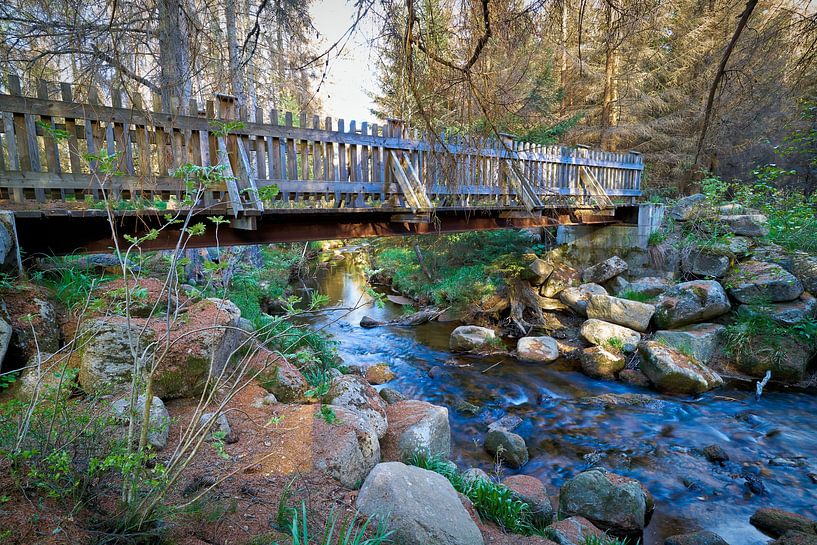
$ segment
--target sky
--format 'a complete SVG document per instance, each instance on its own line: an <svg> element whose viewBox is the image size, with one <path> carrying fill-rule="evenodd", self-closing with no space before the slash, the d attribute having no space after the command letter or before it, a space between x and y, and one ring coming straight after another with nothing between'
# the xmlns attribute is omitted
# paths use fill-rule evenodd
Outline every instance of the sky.
<svg viewBox="0 0 817 545"><path fill-rule="evenodd" d="M373 104L367 93L375 90L376 80L374 69L375 62L366 39L371 37L366 28L362 28L352 35L341 52L337 48L330 53L329 70L318 94L322 102L325 114L337 119L342 118L347 120L376 121L370 111ZM322 53L345 34L353 23L357 13L353 4L344 0L316 0L311 7L311 12L314 26L320 35L318 51ZM324 66L319 66L319 76Z"/></svg>

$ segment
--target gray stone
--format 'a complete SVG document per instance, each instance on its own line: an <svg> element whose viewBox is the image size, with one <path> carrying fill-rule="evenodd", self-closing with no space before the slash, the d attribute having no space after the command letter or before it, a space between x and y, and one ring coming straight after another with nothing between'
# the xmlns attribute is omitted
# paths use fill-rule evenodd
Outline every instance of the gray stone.
<svg viewBox="0 0 817 545"><path fill-rule="evenodd" d="M700 531L681 535L671 536L664 541L664 545L730 545L725 540L715 533L707 531Z"/></svg>
<svg viewBox="0 0 817 545"><path fill-rule="evenodd" d="M808 318L814 318L817 313L817 299L807 292L804 292L799 298L793 301L780 303L763 304L759 306L751 305L742 305L738 308L738 312L753 314L761 313L766 314L779 324L785 326L792 326L797 324Z"/></svg>
<svg viewBox="0 0 817 545"><path fill-rule="evenodd" d="M448 458L451 453L451 432L448 417L448 409L418 400L407 400L388 405L387 412L388 428L381 441L381 450L383 461L408 461L416 454Z"/></svg>
<svg viewBox="0 0 817 545"><path fill-rule="evenodd" d="M812 293L817 293L817 257L798 251L792 257L789 269L802 283L805 289Z"/></svg>
<svg viewBox="0 0 817 545"><path fill-rule="evenodd" d="M161 450L166 446L169 433L170 423L170 416L162 400L154 396L150 406L147 442L157 450ZM111 408L114 416L127 423L130 399L126 397L118 400L112 403ZM137 429L141 429L142 418L145 408L146 397L142 395L137 399L135 421L137 424Z"/></svg>
<svg viewBox="0 0 817 545"><path fill-rule="evenodd" d="M537 300L539 308L545 311L566 311L570 308L564 304L558 299L554 298L550 298L537 295Z"/></svg>
<svg viewBox="0 0 817 545"><path fill-rule="evenodd" d="M529 456L526 443L522 437L512 432L502 429L495 429L490 431L486 434L484 446L488 453L497 458L506 465L512 468L517 468L521 467L528 462Z"/></svg>
<svg viewBox="0 0 817 545"><path fill-rule="evenodd" d="M739 214L737 215L723 215L719 217L720 222L732 233L736 235L752 237L763 237L768 235L768 218L761 214Z"/></svg>
<svg viewBox="0 0 817 545"><path fill-rule="evenodd" d="M508 488L513 492L514 498L528 504L531 509L533 521L543 528L552 522L554 514L554 510L546 489L542 481L535 477L527 475L513 475L503 479L502 484Z"/></svg>
<svg viewBox="0 0 817 545"><path fill-rule="evenodd" d="M562 290L580 283L581 275L577 270L564 264L557 266L540 291L542 296L552 298L557 296Z"/></svg>
<svg viewBox="0 0 817 545"><path fill-rule="evenodd" d="M472 482L478 480L483 480L489 482L491 481L490 476L483 470L479 468L474 467L469 469L462 473L462 477L463 481L468 482Z"/></svg>
<svg viewBox="0 0 817 545"><path fill-rule="evenodd" d="M641 336L638 332L626 327L596 319L589 319L582 324L580 331L581 336L590 343L594 345L606 347L612 347L620 342L625 352L633 352L641 340ZM618 342L612 340L616 338Z"/></svg>
<svg viewBox="0 0 817 545"><path fill-rule="evenodd" d="M673 283L671 280L661 277L643 277L629 283L628 291L633 293L650 297L657 297L672 287Z"/></svg>
<svg viewBox="0 0 817 545"><path fill-rule="evenodd" d="M779 538L768 545L817 545L817 535L809 533L794 531L789 531Z"/></svg>
<svg viewBox="0 0 817 545"><path fill-rule="evenodd" d="M722 385L723 381L719 375L694 359L657 341L645 341L638 346L642 359L640 367L642 371L659 390L670 393L693 394L699 394Z"/></svg>
<svg viewBox="0 0 817 545"><path fill-rule="evenodd" d="M701 212L706 206L706 196L702 194L694 194L680 199L670 207L668 214L673 220L684 221L689 220L699 216Z"/></svg>
<svg viewBox="0 0 817 545"><path fill-rule="evenodd" d="M543 285L554 270L554 268L552 264L540 258L536 258L529 264L528 269L530 273L530 283L535 286Z"/></svg>
<svg viewBox="0 0 817 545"><path fill-rule="evenodd" d="M449 345L452 351L470 351L485 348L497 337L492 329L471 325L464 325L456 328L451 334Z"/></svg>
<svg viewBox="0 0 817 545"><path fill-rule="evenodd" d="M371 425L370 421L360 414L345 407L335 406L333 410L337 420L331 424L324 422L315 410L314 425L325 429L315 433L317 443L314 455L314 464L316 468L335 479L347 488L358 488L370 472L381 461L381 452L377 434Z"/></svg>
<svg viewBox="0 0 817 545"><path fill-rule="evenodd" d="M801 532L808 534L817 534L817 521L812 520L802 515L774 508L763 507L757 510L750 518L750 523L765 533L773 537L779 537L791 531Z"/></svg>
<svg viewBox="0 0 817 545"><path fill-rule="evenodd" d="M13 252L14 248L14 244L11 229L4 221L0 220L0 266L5 264Z"/></svg>
<svg viewBox="0 0 817 545"><path fill-rule="evenodd" d="M719 348L725 327L718 324L703 323L693 325L678 329L657 331L654 335L654 340L662 342L675 349L691 355L701 363L708 364Z"/></svg>
<svg viewBox="0 0 817 545"><path fill-rule="evenodd" d="M372 470L361 488L356 501L356 507L363 515L382 517L394 531L391 539L402 545L483 545L484 541L479 529L469 515L453 487L445 477L434 472L396 462L380 463Z"/></svg>
<svg viewBox="0 0 817 545"><path fill-rule="evenodd" d="M591 319L597 319L627 327L640 332L646 331L656 308L653 305L606 295L592 295L587 306L587 316Z"/></svg>
<svg viewBox="0 0 817 545"><path fill-rule="evenodd" d="M582 371L587 375L594 378L605 379L612 379L626 366L626 360L622 355L608 350L601 346L593 346L583 350L580 357Z"/></svg>
<svg viewBox="0 0 817 545"><path fill-rule="evenodd" d="M773 302L783 302L795 300L803 293L803 285L796 277L775 263L752 261L747 261L740 264L733 269L724 281L730 295L742 303Z"/></svg>
<svg viewBox="0 0 817 545"><path fill-rule="evenodd" d="M518 340L517 345L517 356L523 361L548 363L554 361L559 358L559 349L557 341L551 337L547 336L540 336L538 337L523 337Z"/></svg>
<svg viewBox="0 0 817 545"><path fill-rule="evenodd" d="M587 316L587 305L589 300L592 295L607 295L606 289L599 284L589 283L574 287L570 287L566 288L559 293L559 300L579 315L583 316Z"/></svg>
<svg viewBox="0 0 817 545"><path fill-rule="evenodd" d="M497 430L501 430L512 431L522 424L523 420L519 416L511 414L507 414L488 425L488 431Z"/></svg>
<svg viewBox="0 0 817 545"><path fill-rule="evenodd" d="M624 382L635 386L644 387L649 387L651 383L644 373L637 369L622 369L618 375L618 379Z"/></svg>
<svg viewBox="0 0 817 545"><path fill-rule="evenodd" d="M772 374L772 380L777 382L794 383L803 381L807 376L814 351L812 347L796 338L788 336L777 339L772 345L764 337L754 337L747 340L745 344L737 348L735 356L731 361L735 368L745 374L753 377L762 378L768 369Z"/></svg>
<svg viewBox="0 0 817 545"><path fill-rule="evenodd" d="M79 357L79 384L87 392L122 389L130 385L134 361L129 340L128 325L124 319L110 318L100 318L84 322L78 333L77 353ZM140 336L138 331L134 331L132 340L136 353L142 355L154 339L154 331L148 328Z"/></svg>
<svg viewBox="0 0 817 545"><path fill-rule="evenodd" d="M640 533L645 528L647 515L651 508L652 501L639 481L610 473L598 467L578 474L569 480L560 488L559 503L560 516L582 516L603 530L624 534Z"/></svg>
<svg viewBox="0 0 817 545"><path fill-rule="evenodd" d="M382 438L386 432L388 426L387 421L386 404L374 388L361 377L352 375L344 375L332 379L328 393L325 397L325 401L332 406L342 407L360 415L371 427L375 432L378 438Z"/></svg>
<svg viewBox="0 0 817 545"><path fill-rule="evenodd" d="M703 448L702 452L708 461L715 463L719 463L728 461L729 457L725 450L719 445L715 444L711 444Z"/></svg>
<svg viewBox="0 0 817 545"><path fill-rule="evenodd" d="M215 412L209 412L201 415L199 422L199 426L203 428L208 425L213 418L217 418L211 429L211 437L217 437L213 434L219 433L223 441L229 444L237 442L238 438L233 432L226 414L221 412L217 417Z"/></svg>
<svg viewBox="0 0 817 545"><path fill-rule="evenodd" d="M659 328L672 329L712 319L728 312L731 308L728 298L721 284L713 280L696 280L678 284L665 292L657 301L655 313L653 320Z"/></svg>
<svg viewBox="0 0 817 545"><path fill-rule="evenodd" d="M584 270L582 277L582 281L586 283L595 283L600 284L628 271L629 267L626 261L617 256L614 256L606 260Z"/></svg>
<svg viewBox="0 0 817 545"><path fill-rule="evenodd" d="M604 286L607 291L612 294L617 295L629 289L630 282L621 276L617 276L604 283Z"/></svg>
<svg viewBox="0 0 817 545"><path fill-rule="evenodd" d="M13 330L12 326L6 322L3 318L0 317L0 369L2 369L2 364L11 342Z"/></svg>
<svg viewBox="0 0 817 545"><path fill-rule="evenodd" d="M389 405L408 399L402 393L394 389L387 387L383 387L379 392L380 397Z"/></svg>
<svg viewBox="0 0 817 545"><path fill-rule="evenodd" d="M573 516L556 522L548 527L548 538L559 545L586 545L593 538L597 538L598 543L603 543L607 535L597 528L589 521L583 517Z"/></svg>
<svg viewBox="0 0 817 545"><path fill-rule="evenodd" d="M681 265L682 272L700 277L705 277L718 278L723 276L728 272L730 264L730 260L728 256L694 248L691 248L683 254Z"/></svg>

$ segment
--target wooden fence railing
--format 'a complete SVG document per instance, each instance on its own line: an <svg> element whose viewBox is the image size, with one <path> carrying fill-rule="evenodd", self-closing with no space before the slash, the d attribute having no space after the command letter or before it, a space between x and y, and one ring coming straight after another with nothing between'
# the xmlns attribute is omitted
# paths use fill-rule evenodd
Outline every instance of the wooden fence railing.
<svg viewBox="0 0 817 545"><path fill-rule="evenodd" d="M512 140L455 137L425 138L396 120L383 125L316 117L276 111L256 111L251 122L246 111L237 111L233 97L218 95L203 108L192 100L183 116L177 108L162 108L158 100L148 109L136 95L130 100L120 91L113 92L108 106L92 91L83 103L75 103L71 85L39 82L35 97L24 96L18 78L8 77L10 94L0 94L0 204L14 208L57 210L92 208L98 205L103 188L126 209L130 205L167 207L182 196L183 184L172 172L187 163L204 166L224 165L227 181L208 190L199 206L252 215L271 209L384 208L419 211L446 208L478 208L531 209L578 206L610 207L613 199L630 202L639 195L643 161L637 153L614 153L556 146L536 146ZM117 174L100 186L100 166L93 157L102 151L113 157ZM274 184L281 190L276 196L259 189ZM225 122L238 119L242 123L225 132Z"/></svg>

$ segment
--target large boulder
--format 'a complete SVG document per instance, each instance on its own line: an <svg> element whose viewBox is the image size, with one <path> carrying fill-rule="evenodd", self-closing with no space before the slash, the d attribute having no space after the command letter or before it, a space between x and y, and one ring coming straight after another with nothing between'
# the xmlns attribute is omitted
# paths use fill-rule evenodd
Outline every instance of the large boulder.
<svg viewBox="0 0 817 545"><path fill-rule="evenodd" d="M5 321L1 316L0 319L0 369L2 369L2 364L11 342L13 330L11 325Z"/></svg>
<svg viewBox="0 0 817 545"><path fill-rule="evenodd" d="M671 218L678 221L685 221L699 217L706 208L707 202L706 196L702 194L694 194L683 198L675 202L669 209L668 213Z"/></svg>
<svg viewBox="0 0 817 545"><path fill-rule="evenodd" d="M587 306L587 316L592 319L597 319L627 327L641 332L646 331L656 308L649 304L615 297L607 295L592 295Z"/></svg>
<svg viewBox="0 0 817 545"><path fill-rule="evenodd" d="M526 443L522 437L505 429L491 429L486 435L484 444L486 451L503 462L503 463L512 468L519 468L528 462L529 456Z"/></svg>
<svg viewBox="0 0 817 545"><path fill-rule="evenodd" d="M342 375L332 379L328 392L324 398L325 402L333 406L345 408L360 415L363 419L367 421L376 433L378 438L382 438L386 433L388 425L386 403L379 395L376 390L361 377L352 375Z"/></svg>
<svg viewBox="0 0 817 545"><path fill-rule="evenodd" d="M547 336L539 336L537 337L523 337L518 340L517 345L517 354L519 358L524 361L549 363L559 358L559 349L557 341L551 337Z"/></svg>
<svg viewBox="0 0 817 545"><path fill-rule="evenodd" d="M554 269L553 265L547 261L536 257L528 266L528 274L530 283L535 286L539 286L545 283L553 271Z"/></svg>
<svg viewBox="0 0 817 545"><path fill-rule="evenodd" d="M626 364L625 358L620 354L607 349L601 346L595 346L584 349L581 353L580 360L582 371L587 375L594 378L605 379L611 379L615 378L616 374L623 370Z"/></svg>
<svg viewBox="0 0 817 545"><path fill-rule="evenodd" d="M554 270L546 282L542 287L540 292L542 296L550 298L556 297L562 290L580 283L581 275L577 270L564 264L559 264Z"/></svg>
<svg viewBox="0 0 817 545"><path fill-rule="evenodd" d="M605 288L598 284L588 283L579 286L566 288L559 293L559 300L579 315L583 316L587 316L587 305L592 295L606 295L608 294Z"/></svg>
<svg viewBox="0 0 817 545"><path fill-rule="evenodd" d="M162 450L167 444L171 420L168 412L164 404L160 398L153 396L150 406L149 413L147 442L157 450ZM112 403L111 408L114 416L124 423L128 421L128 414L130 402L130 397L124 397ZM136 422L136 429L141 431L142 418L144 413L146 398L144 395L139 395L135 408L136 412L134 421Z"/></svg>
<svg viewBox="0 0 817 545"><path fill-rule="evenodd" d="M593 283L600 284L628 271L629 267L626 261L617 256L614 256L606 260L584 270L582 274L582 281L585 283Z"/></svg>
<svg viewBox="0 0 817 545"><path fill-rule="evenodd" d="M125 317L111 316L106 318L92 319L84 322L78 331L76 338L75 358L79 361L79 383L86 392L92 392L121 389L129 386L132 381L132 373L135 367L134 354L140 356L148 351L156 336L151 328L140 328L132 323L130 327Z"/></svg>
<svg viewBox="0 0 817 545"><path fill-rule="evenodd" d="M696 248L692 248L684 252L681 263L681 268L683 272L699 277L705 277L718 278L723 276L728 272L730 264L730 258L726 255Z"/></svg>
<svg viewBox="0 0 817 545"><path fill-rule="evenodd" d="M245 334L239 327L240 311L237 306L228 300L212 298L199 301L191 305L183 317L173 322L169 336L169 348L160 361L154 375L154 393L164 399L198 396L221 374L230 358L237 350L245 339ZM151 319L148 323L153 330L159 345L163 345L163 339L167 334L164 319Z"/></svg>
<svg viewBox="0 0 817 545"><path fill-rule="evenodd" d="M8 315L3 317L12 328L12 333L7 350L12 353L20 361L28 360L38 352L55 353L60 349L61 332L57 308L52 300L49 292L44 287L18 281L13 290L8 290L2 294L2 309Z"/></svg>
<svg viewBox="0 0 817 545"><path fill-rule="evenodd" d="M789 531L779 538L768 545L817 545L817 535L795 531Z"/></svg>
<svg viewBox="0 0 817 545"><path fill-rule="evenodd" d="M391 404L386 409L388 428L381 441L382 458L386 461L409 461L414 454L432 455L447 458L451 455L451 432L448 417L448 409L418 400L405 400Z"/></svg>
<svg viewBox="0 0 817 545"><path fill-rule="evenodd" d="M368 420L359 413L344 407L331 407L336 420L331 423L320 417L318 412L307 405L306 410L312 410L313 414L312 427L314 464L316 468L334 478L347 488L358 488L370 472L381 461L381 452L377 434Z"/></svg>
<svg viewBox="0 0 817 545"><path fill-rule="evenodd" d="M807 377L814 351L812 347L798 339L790 336L766 338L761 336L748 339L745 344L736 348L730 362L736 369L742 373L753 377L762 378L767 371L771 371L773 380L783 382L790 382L794 383L802 381Z"/></svg>
<svg viewBox="0 0 817 545"><path fill-rule="evenodd" d="M606 534L594 526L591 522L584 518L579 516L573 516L556 522L547 528L549 538L559 545L585 545L596 542L603 544Z"/></svg>
<svg viewBox="0 0 817 545"><path fill-rule="evenodd" d="M290 403L302 400L309 388L309 384L303 374L293 365L283 358L275 354L261 350L254 355L250 362L250 367L256 374L256 378L261 386L276 397L280 402Z"/></svg>
<svg viewBox="0 0 817 545"><path fill-rule="evenodd" d="M363 515L387 518L389 527L395 531L391 539L402 545L483 545L484 541L479 529L469 515L453 487L445 477L434 472L396 462L380 463L372 470L361 488L356 501L356 507Z"/></svg>
<svg viewBox="0 0 817 545"><path fill-rule="evenodd" d="M70 367L71 362L66 352L54 354L42 353L31 357L21 371L14 387L14 396L19 400L28 402L37 394L41 400L45 395L54 398L58 395L62 398L70 395L75 387L76 375Z"/></svg>
<svg viewBox="0 0 817 545"><path fill-rule="evenodd" d="M798 299L789 302L764 304L757 307L753 305L742 305L738 308L738 312L757 313L765 313L777 323L783 326L792 326L810 318L814 318L817 313L817 299L808 292L804 292Z"/></svg>
<svg viewBox="0 0 817 545"><path fill-rule="evenodd" d="M769 232L768 225L768 218L761 214L736 214L732 215L723 215L719 217L720 222L725 226L728 231L735 235L751 237L762 237L767 236Z"/></svg>
<svg viewBox="0 0 817 545"><path fill-rule="evenodd" d="M718 324L704 323L673 330L660 330L655 333L653 339L692 356L703 364L708 364L720 347L725 327Z"/></svg>
<svg viewBox="0 0 817 545"><path fill-rule="evenodd" d="M618 534L631 534L640 533L646 525L647 517L653 506L652 498L642 485L637 480L610 473L600 468L594 468L578 474L564 483L560 490L559 501L559 515L564 517L577 515L587 519L600 528Z"/></svg>
<svg viewBox="0 0 817 545"><path fill-rule="evenodd" d="M505 478L501 483L512 491L515 498L529 505L535 522L542 527L549 525L554 517L554 510L546 489L541 480L535 477L527 475L512 475Z"/></svg>
<svg viewBox="0 0 817 545"><path fill-rule="evenodd" d="M640 333L629 328L596 319L589 319L582 324L580 331L581 336L588 342L594 345L606 347L616 347L619 343L625 352L634 352L641 339Z"/></svg>
<svg viewBox="0 0 817 545"><path fill-rule="evenodd" d="M772 537L779 537L791 531L817 535L817 522L804 516L794 513L774 508L763 507L759 509L751 516L750 520L751 524Z"/></svg>
<svg viewBox="0 0 817 545"><path fill-rule="evenodd" d="M699 531L697 532L679 535L669 537L664 541L664 545L730 545L725 540L715 533L707 531Z"/></svg>
<svg viewBox="0 0 817 545"><path fill-rule="evenodd" d="M806 290L812 293L817 293L817 257L811 255L807 253L798 251L792 255L791 263L789 269L801 282Z"/></svg>
<svg viewBox="0 0 817 545"><path fill-rule="evenodd" d="M719 375L693 358L658 341L645 341L638 346L641 357L641 370L659 390L670 393L693 394L699 394L722 385L723 381Z"/></svg>
<svg viewBox="0 0 817 545"><path fill-rule="evenodd" d="M11 259L12 255L14 252L14 240L12 226L9 221L7 224L7 218L0 218L0 268L3 268ZM13 215L11 215L9 220L13 220Z"/></svg>
<svg viewBox="0 0 817 545"><path fill-rule="evenodd" d="M663 277L643 277L630 282L627 290L632 293L649 297L657 297L672 287L673 283L671 280Z"/></svg>
<svg viewBox="0 0 817 545"><path fill-rule="evenodd" d="M495 332L491 329L483 327L471 325L466 325L455 328L451 334L449 343L451 351L469 351L482 349L490 345L496 338Z"/></svg>
<svg viewBox="0 0 817 545"><path fill-rule="evenodd" d="M777 264L757 261L747 261L741 263L734 268L726 278L724 282L730 295L742 303L773 302L780 302L791 301L798 298L803 292L803 285L796 277Z"/></svg>
<svg viewBox="0 0 817 545"><path fill-rule="evenodd" d="M709 320L727 313L731 308L728 297L721 284L712 280L696 280L678 284L665 292L659 299L657 303L653 320L659 328L671 329Z"/></svg>

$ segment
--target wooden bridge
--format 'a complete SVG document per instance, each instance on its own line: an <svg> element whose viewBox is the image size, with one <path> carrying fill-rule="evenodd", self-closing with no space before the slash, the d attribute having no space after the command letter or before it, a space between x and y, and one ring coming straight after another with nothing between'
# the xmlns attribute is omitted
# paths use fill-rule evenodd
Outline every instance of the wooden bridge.
<svg viewBox="0 0 817 545"><path fill-rule="evenodd" d="M639 196L643 161L639 154L596 151L583 147L538 146L503 137L498 139L422 134L393 119L382 125L282 112L237 110L234 98L222 94L200 106L195 100L184 108L163 106L159 99L146 108L141 97L114 90L105 102L94 89L82 90L83 102L76 102L72 85L37 82L31 97L24 94L19 79L9 76L7 94L0 94L0 207L14 211L22 247L30 252L100 251L110 247L106 205L111 207L124 232L138 232L160 223L167 212L191 207L196 214L231 218L231 226L220 233L222 243L233 244L335 238L586 222L610 222ZM190 202L185 181L178 176L185 165L220 166L218 180ZM146 246L161 248L173 243L176 236L170 230ZM193 243L207 246L213 242L204 236Z"/></svg>

